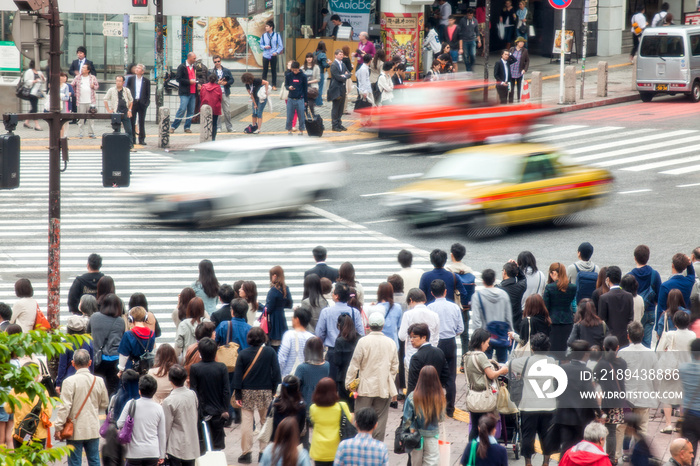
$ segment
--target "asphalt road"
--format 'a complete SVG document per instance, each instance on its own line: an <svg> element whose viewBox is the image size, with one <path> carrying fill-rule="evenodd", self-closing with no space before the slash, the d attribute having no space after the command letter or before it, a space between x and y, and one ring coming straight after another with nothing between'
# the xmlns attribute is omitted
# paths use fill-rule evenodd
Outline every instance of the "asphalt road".
<svg viewBox="0 0 700 466"><path fill-rule="evenodd" d="M449 248L453 242L463 242L467 247L466 262L476 270L488 268L500 269L505 261L516 257L521 250L532 250L542 269L552 262L561 261L567 263L574 261L578 244L583 241L590 241L596 249L592 260L603 265L619 265L626 271L634 266L632 253L635 246L642 243L650 245L652 253L650 264L659 269L663 277L670 275L670 257L678 251L687 253L700 244L696 234L697 220L695 214L700 197L700 170L671 177L653 170L636 172L610 167L615 177L614 193L603 206L579 215L576 221L560 226L545 224L512 228L500 235L474 239L465 228L456 226L416 230L396 219L395 214L381 204L381 194L413 181L416 174L424 173L438 161L435 155L426 154L384 153L364 154L353 152L346 154L351 170L350 181L338 199L316 205L333 213L429 251L434 248ZM587 138L595 139L595 145L618 139L614 148L629 149L632 156L651 142L663 147L678 137L685 137L683 130L690 134L698 128L700 105L687 102L682 96L655 98L652 103L636 102L552 116L541 122L548 125L579 125L589 129L584 131L587 135L574 142L566 131L551 142L554 146L575 142L585 147ZM676 158L698 155L697 142L680 145L684 153ZM614 128L609 137L596 135L596 127ZM646 157L652 158L663 149L658 149ZM619 134L634 133L619 140ZM645 138L647 142L635 142L639 138ZM605 151L601 150L598 154L605 158ZM674 159L673 155L662 160Z"/></svg>

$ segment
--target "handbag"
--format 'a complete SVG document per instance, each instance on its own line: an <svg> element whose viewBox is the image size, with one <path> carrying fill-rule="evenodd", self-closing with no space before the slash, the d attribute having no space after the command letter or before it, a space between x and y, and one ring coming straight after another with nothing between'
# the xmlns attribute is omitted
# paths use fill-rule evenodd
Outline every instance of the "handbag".
<svg viewBox="0 0 700 466"><path fill-rule="evenodd" d="M257 92L257 96L260 102L264 102L266 101L268 96L266 86L265 87L264 85L259 88Z"/></svg>
<svg viewBox="0 0 700 466"><path fill-rule="evenodd" d="M340 417L340 430L339 428L340 436L340 441L355 437L357 434L357 430L353 424L349 420L345 414L344 410L342 405L340 405L341 416Z"/></svg>
<svg viewBox="0 0 700 466"><path fill-rule="evenodd" d="M118 439L121 444L127 444L131 442L132 438L134 423L135 408L136 400L131 400L131 404L124 424L118 433Z"/></svg>
<svg viewBox="0 0 700 466"><path fill-rule="evenodd" d="M262 315L259 320L260 325L259 325L262 330L268 335L269 331L268 312L266 306Z"/></svg>
<svg viewBox="0 0 700 466"><path fill-rule="evenodd" d="M470 448L470 453L467 461L466 466L476 466L476 455L479 441L477 439L473 439L471 443Z"/></svg>
<svg viewBox="0 0 700 466"><path fill-rule="evenodd" d="M264 423L260 429L256 437L256 441L259 442L269 443L271 439L271 436L273 428L273 406L272 403L268 409L266 418Z"/></svg>
<svg viewBox="0 0 700 466"><path fill-rule="evenodd" d="M529 360L529 356L525 362L522 372L519 377L515 377L512 372L511 367L512 360L508 363L509 369L509 385L510 399L517 405L521 403L524 386L524 377L527 372L527 367Z"/></svg>
<svg viewBox="0 0 700 466"><path fill-rule="evenodd" d="M519 342L515 349L512 352L512 359L516 359L522 357L530 356L532 353L530 343L532 337L531 330L531 318L527 316L528 326L528 341L523 346L522 342Z"/></svg>
<svg viewBox="0 0 700 466"><path fill-rule="evenodd" d="M289 98L288 97L289 92L284 85L283 87L282 85L279 96L280 100L285 101Z"/></svg>
<svg viewBox="0 0 700 466"><path fill-rule="evenodd" d="M472 389L472 385L469 379L469 373L465 364L465 373L467 380L467 386L468 390L466 400L467 409L469 412L480 413L493 412L497 406L497 394L498 390L494 389L492 382L488 382L488 378L484 372L482 375L486 380L487 389L482 391L476 391ZM476 355L472 353L471 356L474 366L478 368L475 359L476 359Z"/></svg>
<svg viewBox="0 0 700 466"><path fill-rule="evenodd" d="M17 97L23 100L28 100L30 95L31 95L31 88L25 86L25 83L23 78L24 77L20 78L16 87L15 93Z"/></svg>
<svg viewBox="0 0 700 466"><path fill-rule="evenodd" d="M361 109L366 108L372 107L372 103L367 100L367 99L362 97L358 97L354 105L354 110L356 111Z"/></svg>
<svg viewBox="0 0 700 466"><path fill-rule="evenodd" d="M498 381L497 405L496 410L501 414L515 414L519 412L518 408L515 404L511 399L510 393L505 383L506 382Z"/></svg>
<svg viewBox="0 0 700 466"><path fill-rule="evenodd" d="M33 330L42 330L47 331L51 330L51 326L49 322L43 313L40 309L38 303L37 303L35 323Z"/></svg>
<svg viewBox="0 0 700 466"><path fill-rule="evenodd" d="M238 355L238 351L241 345L231 341L232 337L232 323L228 322L228 329L226 344L218 347L216 357L216 361L220 362L225 364L229 373L233 372L235 368Z"/></svg>
<svg viewBox="0 0 700 466"><path fill-rule="evenodd" d="M113 406L116 398L117 397L113 396L109 403L108 410L106 417L99 430L100 437L106 438L110 427L114 424L113 413Z"/></svg>
<svg viewBox="0 0 700 466"><path fill-rule="evenodd" d="M74 422L79 416L82 410L90 396L95 384L97 377L93 376L93 380L89 390L84 400L75 416L71 419L72 418L67 418L65 423L61 431L57 433L59 440L64 440L72 438L74 433Z"/></svg>

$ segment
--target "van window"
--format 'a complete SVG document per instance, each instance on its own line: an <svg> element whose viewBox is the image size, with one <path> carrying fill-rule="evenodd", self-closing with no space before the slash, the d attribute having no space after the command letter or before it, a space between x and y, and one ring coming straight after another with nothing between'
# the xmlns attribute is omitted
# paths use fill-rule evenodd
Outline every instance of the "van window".
<svg viewBox="0 0 700 466"><path fill-rule="evenodd" d="M694 56L700 56L700 34L695 34L690 36L690 42L691 54Z"/></svg>
<svg viewBox="0 0 700 466"><path fill-rule="evenodd" d="M644 57L682 57L685 55L684 50L684 41L682 36L658 35L650 35L643 38L640 48L640 55Z"/></svg>

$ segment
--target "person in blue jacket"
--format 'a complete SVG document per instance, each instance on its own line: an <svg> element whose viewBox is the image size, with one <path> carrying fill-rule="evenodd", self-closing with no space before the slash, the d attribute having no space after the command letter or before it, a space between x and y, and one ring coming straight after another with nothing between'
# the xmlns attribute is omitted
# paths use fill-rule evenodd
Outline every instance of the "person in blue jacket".
<svg viewBox="0 0 700 466"><path fill-rule="evenodd" d="M667 302L670 291L677 288L682 294L684 304L690 303L690 296L692 288L695 282L695 271L692 262L688 256L682 253L675 253L672 259L671 269L672 273L668 280L661 284L659 293L655 319L658 329L658 323L663 317L663 313L667 308ZM682 275L684 269L687 275Z"/></svg>
<svg viewBox="0 0 700 466"><path fill-rule="evenodd" d="M434 249L430 254L430 260L435 269L423 274L419 283L419 287L424 293L427 299L426 306L435 300L431 293L430 286L433 280L439 279L444 281L447 289L446 297L449 302L454 302L455 287L459 292L461 296L467 296L467 290L459 277L444 268L447 261L447 253L439 249Z"/></svg>
<svg viewBox="0 0 700 466"><path fill-rule="evenodd" d="M652 331L655 321L655 308L652 304L658 301L661 284L660 274L654 269L647 264L650 256L650 250L648 246L644 245L638 245L634 251L634 258L636 267L628 273L636 278L638 285L637 293L645 299L645 310L641 322L645 329L643 341L644 346L650 347Z"/></svg>

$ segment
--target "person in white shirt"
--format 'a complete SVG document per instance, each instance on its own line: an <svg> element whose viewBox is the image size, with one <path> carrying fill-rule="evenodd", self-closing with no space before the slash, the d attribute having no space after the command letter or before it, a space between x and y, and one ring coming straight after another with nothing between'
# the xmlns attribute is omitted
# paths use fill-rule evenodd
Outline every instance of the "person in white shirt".
<svg viewBox="0 0 700 466"><path fill-rule="evenodd" d="M670 6L668 2L664 2L661 7L661 11L660 11L654 16L652 20L651 27L659 27L663 26L665 18L668 13Z"/></svg>
<svg viewBox="0 0 700 466"><path fill-rule="evenodd" d="M397 259L402 268L398 273L404 281L404 290L410 290L414 288L419 288L421 278L424 272L422 269L412 268L413 254L409 251L404 249L399 252Z"/></svg>
<svg viewBox="0 0 700 466"><path fill-rule="evenodd" d="M314 334L306 330L311 318L310 312L304 308L299 307L294 310L292 321L293 329L284 332L278 354L278 361L282 376L290 375L294 375L297 366L305 361L304 354L304 348L308 339L314 337Z"/></svg>
<svg viewBox="0 0 700 466"><path fill-rule="evenodd" d="M377 84L379 89L381 93L381 98L378 106L384 105L384 102L390 103L393 99L393 93L394 85L391 77L395 74L394 67L394 63L389 61L384 63L382 67L382 71L378 80Z"/></svg>
<svg viewBox="0 0 700 466"><path fill-rule="evenodd" d="M640 11L633 15L631 19L631 29L633 40L633 46L630 53L630 61L632 61L637 52L639 45L642 32L646 28L648 24L645 15L645 7L646 6L642 5Z"/></svg>
<svg viewBox="0 0 700 466"><path fill-rule="evenodd" d="M139 381L139 390L140 398L136 400L131 400L126 403L117 422L118 429L122 428L126 422L128 414L132 411L134 421L131 442L126 444L125 456L128 465L132 459L134 464L152 464L143 460L154 460L153 464L160 464L165 459L166 447L166 424L164 412L162 406L152 399L157 389L157 382L151 375L143 375ZM131 409L131 404L135 404L135 410Z"/></svg>
<svg viewBox="0 0 700 466"><path fill-rule="evenodd" d="M418 288L411 288L407 295L407 301L409 309L403 315L398 336L400 340L405 342L405 356L404 360L405 372L408 375L411 358L417 351L410 342L408 328L415 323L423 323L427 324L430 332L430 344L435 347L439 345L440 323L440 317L436 312L432 311L425 305L426 301L426 295Z"/></svg>

